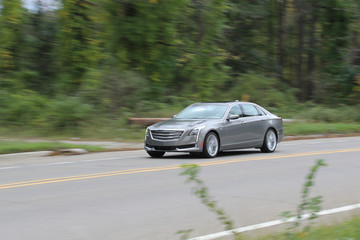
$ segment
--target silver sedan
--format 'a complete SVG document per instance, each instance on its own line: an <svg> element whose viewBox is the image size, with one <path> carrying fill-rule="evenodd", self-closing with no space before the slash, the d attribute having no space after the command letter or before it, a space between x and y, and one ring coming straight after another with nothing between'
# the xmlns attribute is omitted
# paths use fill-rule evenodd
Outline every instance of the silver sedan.
<svg viewBox="0 0 360 240"><path fill-rule="evenodd" d="M157 123L150 126L146 129L145 144L145 149L151 157L162 157L167 152L178 152L201 153L206 157L215 157L220 151L237 149L252 148L259 148L263 152L274 152L278 144L284 137L283 125L281 117L276 116L257 104L246 102L234 101L236 102L218 103L196 103L189 106L169 120Z"/></svg>

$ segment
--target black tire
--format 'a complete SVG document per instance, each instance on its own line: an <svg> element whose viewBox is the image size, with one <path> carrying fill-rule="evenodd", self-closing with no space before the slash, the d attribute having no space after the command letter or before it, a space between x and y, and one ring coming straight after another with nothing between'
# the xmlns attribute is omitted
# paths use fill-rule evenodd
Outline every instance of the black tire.
<svg viewBox="0 0 360 240"><path fill-rule="evenodd" d="M277 146L277 137L275 131L272 129L268 129L264 137L264 139L262 147L260 148L262 152L267 153L269 153L274 152Z"/></svg>
<svg viewBox="0 0 360 240"><path fill-rule="evenodd" d="M192 156L197 156L201 155L201 152L190 152L188 153Z"/></svg>
<svg viewBox="0 0 360 240"><path fill-rule="evenodd" d="M212 158L216 157L219 151L220 145L218 136L213 132L211 132L207 134L204 141L204 146L202 154L203 156L208 158Z"/></svg>
<svg viewBox="0 0 360 240"><path fill-rule="evenodd" d="M156 158L160 158L164 156L165 152L159 151L147 151L147 152L151 157Z"/></svg>

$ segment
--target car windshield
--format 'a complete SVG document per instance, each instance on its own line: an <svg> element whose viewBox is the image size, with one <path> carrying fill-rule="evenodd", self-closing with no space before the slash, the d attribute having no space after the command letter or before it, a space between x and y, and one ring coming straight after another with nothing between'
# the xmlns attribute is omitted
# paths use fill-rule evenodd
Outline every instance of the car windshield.
<svg viewBox="0 0 360 240"><path fill-rule="evenodd" d="M223 117L227 108L227 106L226 105L214 104L203 104L199 105L192 105L188 107L179 113L175 118L178 119L219 119Z"/></svg>

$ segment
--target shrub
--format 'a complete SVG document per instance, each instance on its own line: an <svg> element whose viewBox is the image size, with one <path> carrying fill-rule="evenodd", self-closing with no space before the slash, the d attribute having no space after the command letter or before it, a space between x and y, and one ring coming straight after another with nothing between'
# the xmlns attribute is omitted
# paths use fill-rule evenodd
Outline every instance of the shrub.
<svg viewBox="0 0 360 240"><path fill-rule="evenodd" d="M283 108L287 106L296 104L295 90L281 85L276 78L270 78L260 74L252 73L246 73L237 78L235 82L227 89L223 95L223 98L228 99L231 101L237 99L241 100L242 96L246 95L249 96L249 101L257 103L265 107L270 107Z"/></svg>
<svg viewBox="0 0 360 240"><path fill-rule="evenodd" d="M93 107L90 105L82 102L79 98L66 96L61 96L56 98L49 103L46 115L46 119L50 128L56 130L71 129L77 127L84 121L88 119L93 111Z"/></svg>
<svg viewBox="0 0 360 240"><path fill-rule="evenodd" d="M357 106L351 106L343 105L335 106L332 108L324 106L318 105L314 106L307 104L296 114L295 118L309 120L314 120L320 122L328 122L332 123L339 122L348 122L346 123L355 122L360 122L360 113Z"/></svg>
<svg viewBox="0 0 360 240"><path fill-rule="evenodd" d="M28 90L25 90L18 93L11 93L3 91L0 92L0 121L6 124L12 125L27 126L32 126L37 125L40 120L41 122L43 112L46 108L48 100L44 97L32 91Z"/></svg>

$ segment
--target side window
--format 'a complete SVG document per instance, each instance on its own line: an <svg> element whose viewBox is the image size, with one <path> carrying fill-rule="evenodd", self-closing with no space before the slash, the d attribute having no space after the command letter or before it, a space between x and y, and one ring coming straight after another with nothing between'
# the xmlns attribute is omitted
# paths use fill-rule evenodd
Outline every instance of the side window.
<svg viewBox="0 0 360 240"><path fill-rule="evenodd" d="M238 105L234 105L231 109L228 116L233 115L237 115L241 116L242 115L240 105L236 104Z"/></svg>
<svg viewBox="0 0 360 240"><path fill-rule="evenodd" d="M256 106L254 106L250 104L243 104L242 107L244 111L244 115L245 117L258 116L260 115L258 111L255 107Z"/></svg>
<svg viewBox="0 0 360 240"><path fill-rule="evenodd" d="M257 109L259 113L259 115L263 116L266 115L262 110L263 109L259 109L261 108L255 106L256 110Z"/></svg>

